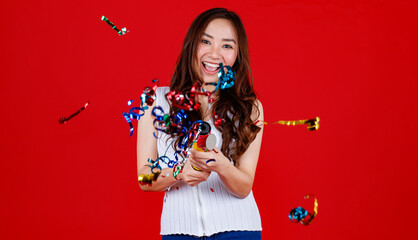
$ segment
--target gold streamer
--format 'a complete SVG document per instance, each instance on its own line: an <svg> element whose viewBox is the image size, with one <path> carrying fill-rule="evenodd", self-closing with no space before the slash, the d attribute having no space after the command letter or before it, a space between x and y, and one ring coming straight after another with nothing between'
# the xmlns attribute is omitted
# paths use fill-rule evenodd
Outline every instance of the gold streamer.
<svg viewBox="0 0 418 240"><path fill-rule="evenodd" d="M307 225L311 224L312 220L316 217L318 210L318 202L316 197L312 194L307 194L306 196L305 194L305 199L309 199L309 197L313 197L314 199L314 208L313 213L308 212L309 218L305 218L300 222L304 225Z"/></svg>
<svg viewBox="0 0 418 240"><path fill-rule="evenodd" d="M281 120L275 122L269 123L268 123L264 121L263 122L265 125L270 124L275 124L286 125L290 126L291 125L293 126L298 125L302 125L306 124L307 125L307 129L311 131L318 130L320 118L318 117L314 118L316 119L295 120L289 120L291 121Z"/></svg>
<svg viewBox="0 0 418 240"><path fill-rule="evenodd" d="M158 172L150 174L141 174L138 178L138 180L139 184L143 185L147 184L151 185L153 181L155 181L157 180L159 175L160 175L161 171L158 171Z"/></svg>

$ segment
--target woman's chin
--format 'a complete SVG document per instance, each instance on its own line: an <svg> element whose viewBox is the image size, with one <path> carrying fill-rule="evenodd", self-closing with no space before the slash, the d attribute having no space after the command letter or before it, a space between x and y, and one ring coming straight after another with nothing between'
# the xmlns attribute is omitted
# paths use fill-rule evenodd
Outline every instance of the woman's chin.
<svg viewBox="0 0 418 240"><path fill-rule="evenodd" d="M204 83L216 83L218 82L218 78L216 74L215 76L207 76L202 78L204 79L202 79Z"/></svg>

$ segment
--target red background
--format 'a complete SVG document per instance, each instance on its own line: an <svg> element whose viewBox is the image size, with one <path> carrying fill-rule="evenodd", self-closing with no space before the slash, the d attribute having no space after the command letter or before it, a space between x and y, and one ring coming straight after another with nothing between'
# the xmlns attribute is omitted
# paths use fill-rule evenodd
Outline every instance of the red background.
<svg viewBox="0 0 418 240"><path fill-rule="evenodd" d="M139 93L155 78L159 78L164 85L168 84L187 29L194 18L201 12L209 8L220 6L236 11L242 18L248 34L256 90L264 106L266 121L301 119L320 116L320 130L311 133L303 127L266 125L260 158L253 190L261 212L264 239L393 239L418 237L416 224L417 208L418 133L417 122L418 7L416 1L184 1L21 1L1 0L0 5L1 55L0 74L1 132L0 147L1 158L0 173L0 239L159 239L159 219L162 206L162 193L145 193L140 191L136 178L136 137L129 137L129 128L121 113L129 109L125 102L132 98L138 103ZM302 199L305 193L315 193L319 200L318 216L309 227L291 223L287 216L291 208L301 206L312 209L312 202ZM72 114L87 101L91 103L87 109L64 125L58 124L58 118ZM127 27L130 32L121 37L100 19L103 14L119 27Z"/></svg>

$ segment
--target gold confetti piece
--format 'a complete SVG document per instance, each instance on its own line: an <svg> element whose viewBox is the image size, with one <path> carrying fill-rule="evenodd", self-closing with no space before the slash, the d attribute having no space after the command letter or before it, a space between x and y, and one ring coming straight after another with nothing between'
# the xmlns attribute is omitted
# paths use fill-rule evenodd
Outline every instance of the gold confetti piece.
<svg viewBox="0 0 418 240"><path fill-rule="evenodd" d="M272 124L289 125L288 126L292 125L293 126L298 125L302 125L306 124L307 125L307 129L311 131L316 130L318 131L320 118L318 117L317 117L313 119L297 120L281 120L274 122L270 123L263 121L263 122L265 125Z"/></svg>

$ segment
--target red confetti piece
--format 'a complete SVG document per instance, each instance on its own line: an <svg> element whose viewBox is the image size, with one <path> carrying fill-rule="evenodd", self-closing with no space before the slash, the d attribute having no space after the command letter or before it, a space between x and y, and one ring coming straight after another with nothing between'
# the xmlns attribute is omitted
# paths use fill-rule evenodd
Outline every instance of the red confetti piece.
<svg viewBox="0 0 418 240"><path fill-rule="evenodd" d="M89 104L89 101L85 103L83 107L82 107L74 113L68 117L63 117L58 120L60 124L64 124L72 118L77 115L82 111L86 109Z"/></svg>

